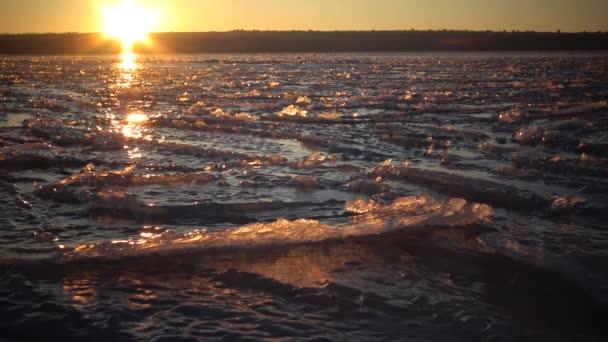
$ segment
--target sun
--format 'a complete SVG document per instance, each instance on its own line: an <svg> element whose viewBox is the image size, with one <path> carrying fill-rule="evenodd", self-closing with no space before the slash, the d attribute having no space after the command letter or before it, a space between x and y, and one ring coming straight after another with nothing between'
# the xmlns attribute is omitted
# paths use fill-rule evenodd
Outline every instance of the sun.
<svg viewBox="0 0 608 342"><path fill-rule="evenodd" d="M134 44L138 42L143 43L148 42L148 33L154 30L159 17L159 11L155 9L147 7L135 0L120 0L119 2L109 5L101 5L101 11L103 18L103 24L102 31L106 37L117 40L121 43L124 54L132 53Z"/></svg>

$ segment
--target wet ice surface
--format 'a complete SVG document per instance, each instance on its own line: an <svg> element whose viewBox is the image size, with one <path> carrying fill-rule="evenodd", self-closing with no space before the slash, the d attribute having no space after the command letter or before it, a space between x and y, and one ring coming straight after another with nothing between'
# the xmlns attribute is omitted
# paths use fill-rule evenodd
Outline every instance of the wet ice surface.
<svg viewBox="0 0 608 342"><path fill-rule="evenodd" d="M608 180L608 58L601 55L548 54L322 55L141 56L135 69L112 57L0 57L0 236L2 337L12 338L175 339L251 338L455 340L600 340L606 333L600 322L608 301L606 209Z"/></svg>

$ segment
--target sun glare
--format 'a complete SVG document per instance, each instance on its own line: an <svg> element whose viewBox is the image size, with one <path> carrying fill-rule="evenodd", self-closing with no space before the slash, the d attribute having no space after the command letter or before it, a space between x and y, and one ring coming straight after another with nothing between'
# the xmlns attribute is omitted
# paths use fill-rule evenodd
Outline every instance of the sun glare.
<svg viewBox="0 0 608 342"><path fill-rule="evenodd" d="M123 54L132 54L134 43L146 43L148 40L148 33L154 30L158 20L159 14L158 10L144 6L139 2L135 0L120 0L119 2L101 7L101 11L103 16L103 26L102 30L106 37L117 40L121 43Z"/></svg>
<svg viewBox="0 0 608 342"><path fill-rule="evenodd" d="M122 125L122 133L125 137L130 138L143 138L145 133L148 131L145 124L148 120L148 116L144 114L140 113L130 113L125 119Z"/></svg>
<svg viewBox="0 0 608 342"><path fill-rule="evenodd" d="M121 69L126 72L135 70L137 67L136 58L138 57L134 54L129 52L125 52L120 55L120 59L121 61L119 64L120 69ZM126 73L122 75L125 78L130 78L133 76L129 73Z"/></svg>
<svg viewBox="0 0 608 342"><path fill-rule="evenodd" d="M132 113L127 116L126 121L130 123L143 123L147 121L149 119L148 118L145 114L137 113Z"/></svg>

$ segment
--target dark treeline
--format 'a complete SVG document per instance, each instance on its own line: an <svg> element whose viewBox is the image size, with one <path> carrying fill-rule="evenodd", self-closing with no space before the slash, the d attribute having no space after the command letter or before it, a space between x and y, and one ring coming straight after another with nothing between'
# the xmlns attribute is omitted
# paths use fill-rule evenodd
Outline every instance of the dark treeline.
<svg viewBox="0 0 608 342"><path fill-rule="evenodd" d="M340 31L330 32L308 31L238 31L225 32L183 33L156 33L150 35L151 44L136 46L136 53L198 53L209 52L213 53L234 52L370 52L379 51L383 52L418 51L510 51L608 50L608 33L564 33L508 32L428 31ZM68 33L64 34L36 34L0 35L0 54L104 54L121 52L118 42L105 40L101 34L92 33L88 34Z"/></svg>

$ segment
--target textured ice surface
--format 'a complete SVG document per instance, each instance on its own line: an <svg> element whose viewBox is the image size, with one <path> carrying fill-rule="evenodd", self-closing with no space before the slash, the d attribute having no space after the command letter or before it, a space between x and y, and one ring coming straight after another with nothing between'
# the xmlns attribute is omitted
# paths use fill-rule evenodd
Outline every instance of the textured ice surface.
<svg viewBox="0 0 608 342"><path fill-rule="evenodd" d="M606 333L603 321L608 295L607 234L608 172L608 59L600 54L372 54L139 56L136 69L123 70L115 57L0 56L0 338L36 340L41 338L111 340L190 339L451 340L594 340Z"/></svg>

